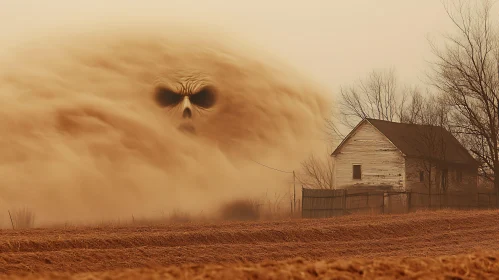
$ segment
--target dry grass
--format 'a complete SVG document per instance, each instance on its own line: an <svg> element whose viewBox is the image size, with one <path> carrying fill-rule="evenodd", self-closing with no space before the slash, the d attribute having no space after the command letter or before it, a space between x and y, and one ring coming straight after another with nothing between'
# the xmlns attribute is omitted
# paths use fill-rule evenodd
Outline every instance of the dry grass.
<svg viewBox="0 0 499 280"><path fill-rule="evenodd" d="M227 202L220 207L216 213L206 214L202 212L198 213L191 213L177 209L170 212L161 211L152 217L147 217L131 215L128 219L104 220L99 222L75 223L70 221L46 224L42 225L43 227L58 228L93 227L106 228L113 228L127 226L146 226L173 225L189 223L206 223L224 221L231 221L280 220L292 218L300 218L302 213L298 212L292 214L289 209L281 209L281 205L282 199L278 200L264 199L239 199ZM22 209L16 212L16 220L21 222L20 226L24 225L28 228L33 226L34 220L34 213L28 209Z"/></svg>
<svg viewBox="0 0 499 280"><path fill-rule="evenodd" d="M132 216L131 221L124 223L127 225L132 225L150 226L166 224L180 224L196 222L202 222L202 216L195 216L184 211L176 209L171 212L171 213L167 214L163 212L160 217L154 218L139 218Z"/></svg>
<svg viewBox="0 0 499 280"><path fill-rule="evenodd" d="M31 209L24 207L26 208L17 209L13 211L9 211L9 215L11 219L13 229L25 229L34 227L35 218L35 214Z"/></svg>
<svg viewBox="0 0 499 280"><path fill-rule="evenodd" d="M189 213L178 210L174 210L170 216L169 215L168 222L171 223L187 223L195 221L195 219Z"/></svg>

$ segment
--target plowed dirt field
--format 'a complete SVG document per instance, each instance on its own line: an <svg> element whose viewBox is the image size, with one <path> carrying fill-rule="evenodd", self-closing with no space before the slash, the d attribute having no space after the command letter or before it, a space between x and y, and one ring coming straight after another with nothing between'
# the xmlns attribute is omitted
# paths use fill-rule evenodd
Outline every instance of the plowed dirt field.
<svg viewBox="0 0 499 280"><path fill-rule="evenodd" d="M236 222L212 224L195 224L152 226L125 226L83 227L0 231L0 277L59 278L135 278L139 275L149 279L157 277L162 279L173 278L188 279L200 277L233 279L269 276L274 279L288 279L292 276L304 279L326 276L344 276L344 279L373 277L383 275L399 279L425 278L429 275L454 276L469 278L499 275L499 211L438 211L396 215L362 215L312 220L292 220L265 222Z"/></svg>

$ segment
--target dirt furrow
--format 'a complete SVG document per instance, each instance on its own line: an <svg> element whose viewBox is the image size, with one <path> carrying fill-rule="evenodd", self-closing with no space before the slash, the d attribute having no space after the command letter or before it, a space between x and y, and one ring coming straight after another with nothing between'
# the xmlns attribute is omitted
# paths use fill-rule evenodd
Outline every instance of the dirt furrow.
<svg viewBox="0 0 499 280"><path fill-rule="evenodd" d="M411 236L424 236L428 234L453 231L458 232L484 229L499 230L499 225L495 222L499 217L499 212L492 213L484 212L482 216L468 218L464 211L464 216L451 216L441 219L427 215L418 219L410 219L414 216L408 215L404 218L387 223L382 220L372 220L363 224L353 224L347 225L339 224L335 219L313 220L303 220L303 226L284 229L279 227L269 228L261 228L250 223L246 229L242 223L232 228L230 224L217 230L207 229L200 226L198 232L190 231L185 232L171 231L149 231L135 232L133 227L129 227L125 232L117 233L110 229L103 235L100 229L96 231L89 231L84 234L68 235L45 235L43 230L39 230L37 235L24 235L20 232L14 237L10 238L4 235L0 243L0 253L13 252L31 252L52 251L74 249L110 249L129 248L141 246L150 246L171 247L195 245L228 244L254 244L262 242L271 243L335 241L339 242L369 240L375 240Z"/></svg>
<svg viewBox="0 0 499 280"><path fill-rule="evenodd" d="M83 238L89 235L98 235L102 237L112 237L125 234L137 234L160 235L168 233L187 233L192 232L196 233L205 232L239 230L247 231L258 230L273 230L278 229L282 231L294 230L298 228L319 228L323 230L335 229L339 226L363 226L368 224L381 226L384 225L392 226L396 223L415 225L423 221L426 223L446 223L463 224L460 226L466 226L470 219L490 220L499 219L499 211L448 211L423 211L409 214L391 215L355 215L338 217L327 219L303 219L276 221L242 222L228 222L211 224L205 223L177 224L153 225L148 226L131 224L118 226L78 227L74 226L68 227L31 229L27 230L0 230L0 240L49 239L64 238Z"/></svg>
<svg viewBox="0 0 499 280"><path fill-rule="evenodd" d="M189 264L222 264L244 261L255 262L283 260L300 256L306 260L392 257L433 256L467 253L478 249L499 250L499 211L439 211L404 215L356 216L316 220L295 220L272 222L226 223L219 225L196 225L180 225L151 226L149 230L143 226L71 229L41 229L17 231L2 231L0 235L0 274L17 274L27 272L92 272L119 269Z"/></svg>
<svg viewBox="0 0 499 280"><path fill-rule="evenodd" d="M69 271L73 272L106 270L120 268L175 265L190 263L203 264L216 264L243 261L257 262L267 260L281 260L298 256L310 260L359 257L384 257L435 256L443 254L465 253L478 249L490 249L499 250L499 233L494 230L482 229L477 231L434 233L424 236L418 236L342 242L333 241L321 242L290 242L286 243L230 244L197 245L170 247L149 247L145 246L125 249L88 249L15 253L0 253L0 273L8 273L28 271L40 272L48 270L55 271ZM478 241L476 235L481 237Z"/></svg>
<svg viewBox="0 0 499 280"><path fill-rule="evenodd" d="M346 260L333 260L307 261L300 258L295 258L282 261L268 261L256 263L250 263L244 262L225 265L193 265L124 269L85 273L55 272L33 273L26 273L18 275L0 275L0 279L443 279L497 279L499 274L499 251L482 251L471 254L463 254L455 256L445 256L428 258L376 259L376 260L361 258Z"/></svg>

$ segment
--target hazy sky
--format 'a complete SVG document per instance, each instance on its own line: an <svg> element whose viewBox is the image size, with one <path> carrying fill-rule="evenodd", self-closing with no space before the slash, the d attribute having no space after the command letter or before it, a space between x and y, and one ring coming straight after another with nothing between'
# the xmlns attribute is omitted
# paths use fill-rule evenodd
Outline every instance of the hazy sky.
<svg viewBox="0 0 499 280"><path fill-rule="evenodd" d="M171 1L165 0L115 0L99 1L95 0L75 1L46 0L40 1L0 0L0 39L20 35L23 31L50 26L78 24L100 20L116 18L125 19L131 23L140 20L158 21L169 20L217 25L235 32L252 42L261 45L309 73L330 87L332 91L337 91L339 85L349 84L376 68L395 67L401 80L410 83L417 83L422 71L425 67L425 59L431 58L426 35L436 35L448 29L450 24L440 0L363 0L351 1L341 0L274 1L221 0L199 1L188 0Z"/></svg>

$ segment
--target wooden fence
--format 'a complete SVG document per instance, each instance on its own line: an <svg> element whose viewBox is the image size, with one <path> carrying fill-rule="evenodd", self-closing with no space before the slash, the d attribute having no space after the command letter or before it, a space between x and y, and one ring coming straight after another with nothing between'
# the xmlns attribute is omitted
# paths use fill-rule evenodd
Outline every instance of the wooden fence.
<svg viewBox="0 0 499 280"><path fill-rule="evenodd" d="M421 209L486 209L499 208L499 203L497 194L493 193L448 193L444 194L440 193L432 194L415 192L409 191L405 192L387 191L369 191L363 192L343 190L345 189L335 190L311 189L302 188L302 218L321 218L344 215L354 213L405 213Z"/></svg>

